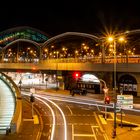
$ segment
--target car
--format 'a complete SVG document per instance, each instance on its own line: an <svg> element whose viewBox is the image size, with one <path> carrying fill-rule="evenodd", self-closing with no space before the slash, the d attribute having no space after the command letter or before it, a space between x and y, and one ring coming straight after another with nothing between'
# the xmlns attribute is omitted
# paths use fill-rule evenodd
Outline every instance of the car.
<svg viewBox="0 0 140 140"><path fill-rule="evenodd" d="M74 88L70 90L71 95L74 96L76 94L82 95L86 95L87 94L87 90L83 88Z"/></svg>

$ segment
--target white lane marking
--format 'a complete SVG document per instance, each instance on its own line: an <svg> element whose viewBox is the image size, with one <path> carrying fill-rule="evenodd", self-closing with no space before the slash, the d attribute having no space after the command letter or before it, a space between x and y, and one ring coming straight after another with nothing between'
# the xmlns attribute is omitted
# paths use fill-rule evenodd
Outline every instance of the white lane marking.
<svg viewBox="0 0 140 140"><path fill-rule="evenodd" d="M55 122L55 115L53 110L46 102L41 99L37 97L36 98L46 105L47 107L48 105L48 107L51 111L53 118L52 131L50 140L53 140L54 139L55 125L56 125Z"/></svg>
<svg viewBox="0 0 140 140"><path fill-rule="evenodd" d="M72 116L73 114L73 113L70 107L67 105L66 107L68 108L71 114Z"/></svg>
<svg viewBox="0 0 140 140"><path fill-rule="evenodd" d="M36 96L37 99L47 106L50 110L52 114L53 119L52 128L52 132L50 138L51 136L50 140L53 140L54 138L55 124L55 115L53 109L52 110L51 106L49 106L46 102L41 99L37 97ZM23 95L30 96L30 94L22 93Z"/></svg>
<svg viewBox="0 0 140 140"><path fill-rule="evenodd" d="M43 97L39 95L36 94L35 96L46 100L51 103L55 106L57 107L61 114L63 118L64 122L64 140L67 140L67 128L66 119L64 114L60 107L55 103L54 102L50 100L45 97Z"/></svg>
<svg viewBox="0 0 140 140"><path fill-rule="evenodd" d="M91 126L93 134L74 134L74 124L72 124L72 140L74 140L74 137L94 137L95 139L96 140L97 140L97 138L95 134L95 132L93 128L97 128L96 129L100 127L98 126Z"/></svg>

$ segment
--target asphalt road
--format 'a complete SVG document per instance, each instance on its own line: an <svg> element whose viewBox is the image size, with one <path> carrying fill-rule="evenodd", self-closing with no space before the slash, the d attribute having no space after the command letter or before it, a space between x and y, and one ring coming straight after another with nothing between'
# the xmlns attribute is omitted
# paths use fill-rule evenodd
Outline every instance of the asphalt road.
<svg viewBox="0 0 140 140"><path fill-rule="evenodd" d="M66 117L68 128L67 127L68 133L68 140L94 140L98 139L100 140L104 140L104 138L100 130L100 124L98 124L97 119L97 117L95 113L97 111L96 107L92 107L92 110L91 107L87 105L83 105L72 103L68 103L57 101L57 103L61 108L63 110Z"/></svg>
<svg viewBox="0 0 140 140"><path fill-rule="evenodd" d="M43 99L53 110L55 115L55 130L54 137L52 137L56 140L95 140L99 139L100 140L104 140L106 136L102 134L101 129L102 129L97 117L96 113L97 111L97 107L93 106L95 107L85 104L70 103L56 100L52 102L54 103L60 107L65 117L66 121L66 125L64 123L64 120L61 112L60 111L54 104L50 103L50 101ZM42 117L43 122L44 126L43 131L41 136L41 140L44 140L45 138L49 138L52 132L52 123L53 123L51 111L49 111L49 109L46 105L39 101L35 101L35 106L39 111ZM45 98L45 95L41 96L41 97ZM65 126L66 126L66 130L65 131ZM65 135L66 133L66 137Z"/></svg>

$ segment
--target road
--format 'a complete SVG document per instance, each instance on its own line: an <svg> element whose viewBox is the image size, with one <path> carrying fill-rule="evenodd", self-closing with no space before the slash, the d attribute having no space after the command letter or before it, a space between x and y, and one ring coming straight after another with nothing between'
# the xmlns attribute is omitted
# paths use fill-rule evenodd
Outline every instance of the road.
<svg viewBox="0 0 140 140"><path fill-rule="evenodd" d="M103 134L101 131L102 129L100 124L96 113L97 111L97 107L95 106L91 106L86 104L82 104L78 103L61 101L55 100L55 101L48 99L49 97L46 98L46 95L35 95L37 100L36 101L34 104L37 109L38 109L43 121L43 130L41 136L41 140L49 139L52 137L52 139L57 140L99 140L103 140L107 137L105 133ZM52 125L55 124L54 132L54 136L51 136L52 134ZM53 113L51 112L54 112L55 119L51 119L53 118ZM59 97L55 97L58 99L63 98ZM52 111L48 108L50 108L54 111L50 112ZM71 99L72 98L68 99L66 99L70 101Z"/></svg>
<svg viewBox="0 0 140 140"><path fill-rule="evenodd" d="M58 101L57 102L55 101L60 107L63 110L66 117L67 123L68 136L68 140L95 140L99 139L100 140L104 140L104 138L100 130L100 124L98 124L96 113L95 113L97 109L95 108L97 107L91 107L87 105L82 105L73 103L69 103Z"/></svg>
<svg viewBox="0 0 140 140"><path fill-rule="evenodd" d="M44 129L41 135L41 140L50 139L50 138L52 134L52 125L55 124L54 132L54 136L52 136L52 140L81 140L106 140L108 139L107 135L103 130L98 117L99 110L103 112L104 110L104 105L103 101L99 101L91 99L81 98L69 96L57 95L51 95L47 93L47 94L42 92L42 93L35 94L36 98L37 99L38 98L39 100L36 100L35 105L36 107L39 111L42 117ZM131 114L135 114L139 115L140 114L137 110L133 109L135 110L124 110L124 112ZM107 105L109 111L113 111L113 104L109 104L111 105ZM54 113L55 119L52 119L53 114L48 107L48 105L51 107ZM43 101L39 101L40 99Z"/></svg>

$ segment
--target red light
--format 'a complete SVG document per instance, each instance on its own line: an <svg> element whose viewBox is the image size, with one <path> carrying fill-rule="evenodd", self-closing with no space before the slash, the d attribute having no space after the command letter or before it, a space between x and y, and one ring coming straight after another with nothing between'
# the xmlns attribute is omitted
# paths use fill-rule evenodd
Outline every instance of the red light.
<svg viewBox="0 0 140 140"><path fill-rule="evenodd" d="M73 74L73 75L75 79L78 79L80 77L80 73L76 72Z"/></svg>
<svg viewBox="0 0 140 140"><path fill-rule="evenodd" d="M110 96L106 96L105 99L105 103L109 104L110 102Z"/></svg>
<svg viewBox="0 0 140 140"><path fill-rule="evenodd" d="M74 75L77 77L79 77L79 74L77 73Z"/></svg>
<svg viewBox="0 0 140 140"><path fill-rule="evenodd" d="M108 97L105 99L108 101L111 99Z"/></svg>

